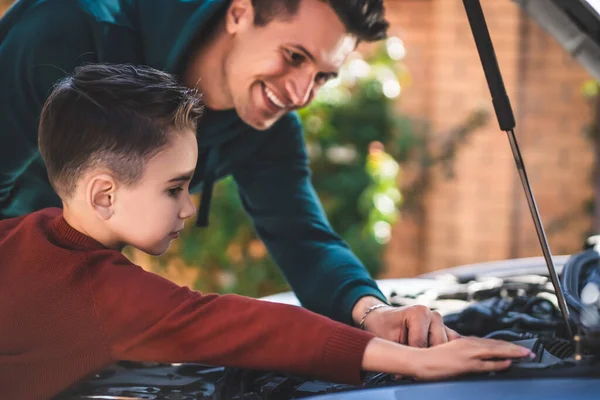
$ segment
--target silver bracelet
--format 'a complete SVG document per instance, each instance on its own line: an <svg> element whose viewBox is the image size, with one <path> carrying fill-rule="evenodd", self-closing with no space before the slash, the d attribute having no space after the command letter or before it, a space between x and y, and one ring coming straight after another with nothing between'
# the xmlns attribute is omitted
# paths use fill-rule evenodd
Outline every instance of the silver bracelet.
<svg viewBox="0 0 600 400"><path fill-rule="evenodd" d="M392 307L387 304L378 304L368 308L364 313L360 321L360 322L359 326L361 330L364 330L365 328L364 326L365 320L368 314L373 311L380 308L385 307Z"/></svg>

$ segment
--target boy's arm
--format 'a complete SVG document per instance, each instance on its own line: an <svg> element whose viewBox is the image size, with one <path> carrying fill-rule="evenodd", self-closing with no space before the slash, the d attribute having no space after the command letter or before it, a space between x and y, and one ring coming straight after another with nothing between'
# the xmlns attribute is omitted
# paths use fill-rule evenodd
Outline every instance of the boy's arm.
<svg viewBox="0 0 600 400"><path fill-rule="evenodd" d="M166 362L199 362L213 365L234 366L256 369L285 371L340 382L359 383L363 353L373 335L333 321L298 307L274 303L232 295L202 295L146 271L132 264L120 254L108 251L99 253L90 260L90 282L95 311L108 348L114 359Z"/></svg>
<svg viewBox="0 0 600 400"><path fill-rule="evenodd" d="M234 295L201 295L133 265L122 255L113 251L101 251L90 257L89 276L94 308L107 348L114 360L126 360L172 362L199 362L214 365L231 366L263 370L284 371L336 382L361 384L361 370L392 373L424 379L436 379L449 377L462 373L500 370L509 366L511 361L490 361L490 359L509 359L532 355L529 350L511 343L479 338L463 338L426 349L413 348L377 338L371 334L328 319L298 307L262 301Z"/></svg>
<svg viewBox="0 0 600 400"><path fill-rule="evenodd" d="M271 255L283 272L303 306L311 310L348 324L352 323L352 310L359 299L367 295L385 302L385 298L362 264L338 235L334 232L327 219L310 180L310 170L300 123L296 115L288 115L278 122L258 153L253 155L235 171L233 175L238 185L243 205L252 218L258 234L266 245Z"/></svg>
<svg viewBox="0 0 600 400"><path fill-rule="evenodd" d="M84 33L87 28L84 20L75 7L66 2L48 2L31 7L31 2L19 2L0 21L0 120L0 218L13 188L16 180L38 155L37 140L37 129L42 106L56 80L73 70L75 66L87 61L93 61L94 55L89 51L92 47L90 35Z"/></svg>

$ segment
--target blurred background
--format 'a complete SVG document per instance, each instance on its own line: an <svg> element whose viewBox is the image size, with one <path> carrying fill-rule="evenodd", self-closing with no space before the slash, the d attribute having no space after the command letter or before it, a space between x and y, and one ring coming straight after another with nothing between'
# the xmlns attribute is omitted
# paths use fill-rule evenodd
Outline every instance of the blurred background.
<svg viewBox="0 0 600 400"><path fill-rule="evenodd" d="M361 47L349 58L339 78L327 85L313 103L301 113L313 170L313 182L334 228L347 241L375 278L406 277L462 264L542 255L505 133L500 131L491 104L491 99L462 4L459 0L386 0L386 11L391 24L388 41ZM516 132L553 255L579 252L586 237L599 230L595 168L599 138L596 121L598 113L597 81L512 0L481 0L517 122ZM234 183L227 179L216 185L211 211L211 227L206 230L192 228L191 224L165 256L156 259L131 251L126 254L137 263L176 282L203 291L263 296L289 289L242 209ZM0 15L11 5L11 0L0 0Z"/></svg>

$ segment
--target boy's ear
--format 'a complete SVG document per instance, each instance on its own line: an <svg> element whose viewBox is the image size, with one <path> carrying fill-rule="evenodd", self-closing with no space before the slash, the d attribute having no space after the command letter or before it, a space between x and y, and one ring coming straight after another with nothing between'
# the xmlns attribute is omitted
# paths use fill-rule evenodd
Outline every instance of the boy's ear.
<svg viewBox="0 0 600 400"><path fill-rule="evenodd" d="M116 191L116 181L110 174L99 174L92 177L88 183L87 192L87 197L88 203L101 219L108 220L114 213L114 206Z"/></svg>
<svg viewBox="0 0 600 400"><path fill-rule="evenodd" d="M233 0L230 5L227 11L225 24L227 33L232 34L232 35L244 29L254 25L254 9L251 0Z"/></svg>

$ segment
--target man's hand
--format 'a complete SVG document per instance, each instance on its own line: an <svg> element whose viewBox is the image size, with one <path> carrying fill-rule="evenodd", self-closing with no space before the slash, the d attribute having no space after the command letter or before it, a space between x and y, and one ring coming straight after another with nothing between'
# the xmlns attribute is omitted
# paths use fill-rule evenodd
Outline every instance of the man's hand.
<svg viewBox="0 0 600 400"><path fill-rule="evenodd" d="M367 315L364 325L366 330L381 338L415 347L423 348L442 344L461 337L458 333L444 325L440 314L420 305L401 307L384 307L374 310ZM353 318L358 323L368 308L382 302L374 297L364 297L357 302L353 311Z"/></svg>

